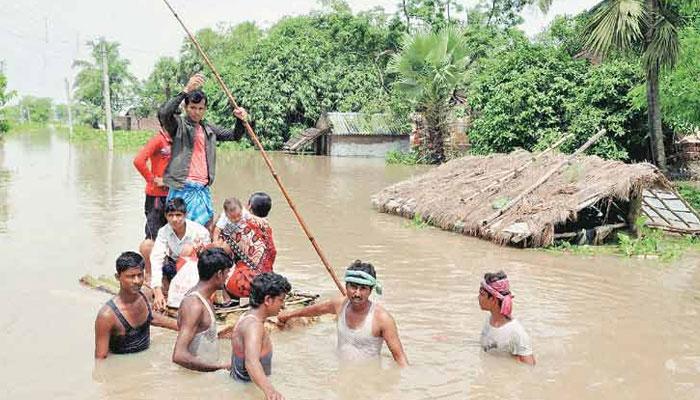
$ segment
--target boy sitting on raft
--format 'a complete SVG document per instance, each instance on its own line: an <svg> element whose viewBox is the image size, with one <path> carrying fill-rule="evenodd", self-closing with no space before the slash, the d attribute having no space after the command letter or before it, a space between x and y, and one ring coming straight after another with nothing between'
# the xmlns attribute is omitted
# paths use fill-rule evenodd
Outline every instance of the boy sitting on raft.
<svg viewBox="0 0 700 400"><path fill-rule="evenodd" d="M137 253L129 251L121 254L116 261L116 278L120 285L119 293L101 308L95 320L95 358L103 359L107 357L109 353L120 354L134 353L146 350L150 344L150 324L170 329L177 330L177 325L175 320L157 313L152 313L150 305L146 297L141 291L144 280L144 259Z"/></svg>
<svg viewBox="0 0 700 400"><path fill-rule="evenodd" d="M502 271L494 273L486 273L480 285L478 300L481 309L490 312L482 330L480 341L482 348L487 352L497 352L509 354L522 363L532 365L536 363L533 353L530 338L521 324L512 317L512 296L507 275Z"/></svg>
<svg viewBox="0 0 700 400"><path fill-rule="evenodd" d="M236 380L247 382L253 381L263 392L267 400L274 400L283 399L282 395L276 391L267 378L271 374L272 354L272 344L269 334L263 325L267 318L277 315L284 305L285 297L291 290L291 285L283 276L273 273L263 273L255 277L252 282L250 292L250 308L237 322L232 333L232 356L230 376Z"/></svg>
<svg viewBox="0 0 700 400"><path fill-rule="evenodd" d="M154 292L154 308L159 311L165 308L166 303L163 288L177 273L177 265L183 264L178 258L193 257L206 245L210 243L210 233L204 226L185 218L187 210L184 200L177 197L167 201L165 208L165 213L168 223L159 230L150 257L152 269L151 286ZM162 280L165 275L167 280Z"/></svg>

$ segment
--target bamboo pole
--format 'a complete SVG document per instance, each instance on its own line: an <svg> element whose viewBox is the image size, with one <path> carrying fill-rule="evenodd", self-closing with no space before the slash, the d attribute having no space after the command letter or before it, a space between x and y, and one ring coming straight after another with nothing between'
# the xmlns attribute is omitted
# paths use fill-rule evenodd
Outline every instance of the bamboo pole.
<svg viewBox="0 0 700 400"><path fill-rule="evenodd" d="M483 227L487 227L508 210L521 201L526 196L532 192L545 182L555 173L565 166L571 163L578 155L582 153L590 147L606 133L606 129L601 129L577 150L551 169L534 184L521 193L500 209L487 218L482 223Z"/></svg>
<svg viewBox="0 0 700 400"><path fill-rule="evenodd" d="M341 293L345 296L345 290L332 268L330 264L295 205L274 168L267 154L254 131L247 120L242 120L244 126L249 136L260 152L267 166L285 198L291 209L295 217L317 253L330 276ZM167 0L163 0L180 24L214 75L221 88L225 93L233 110L238 107L234 97L224 82L216 69L196 39Z"/></svg>
<svg viewBox="0 0 700 400"><path fill-rule="evenodd" d="M473 199L477 196L489 190L494 187L499 185L503 182L511 178L516 176L533 163L543 156L547 154L557 148L567 140L574 135L572 134L567 134L560 139L545 150L539 153L533 157L525 163L512 171L509 171L505 176L501 177L490 184L474 193L462 202L467 203Z"/></svg>

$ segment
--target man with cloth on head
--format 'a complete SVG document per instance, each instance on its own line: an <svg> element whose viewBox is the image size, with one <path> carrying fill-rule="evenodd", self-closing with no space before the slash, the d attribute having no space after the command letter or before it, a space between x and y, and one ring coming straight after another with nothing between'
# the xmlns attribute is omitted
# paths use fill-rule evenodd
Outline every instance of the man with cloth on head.
<svg viewBox="0 0 700 400"><path fill-rule="evenodd" d="M200 89L204 83L204 76L195 73L181 92L168 101L160 108L158 116L164 129L169 133L172 139L170 162L164 173L163 182L169 187L168 200L177 197L183 198L187 205L187 218L200 224L209 227L212 221L214 213L210 190L215 178L216 156L216 141L240 140L243 133L240 126L236 129L223 129L209 123L204 118L207 106L207 97ZM247 116L245 109L238 107L233 112L238 119L246 120ZM186 116L176 116L176 111L184 99Z"/></svg>
<svg viewBox="0 0 700 400"><path fill-rule="evenodd" d="M478 300L481 309L490 313L483 327L480 340L481 345L484 351L511 355L520 362L531 365L535 365L535 360L530 339L522 325L512 317L512 300L513 296L510 290L510 285L507 276L503 271L493 273L486 273L480 285Z"/></svg>
<svg viewBox="0 0 700 400"><path fill-rule="evenodd" d="M347 268L344 278L346 285L346 296L339 296L334 299L293 311L280 313L277 318L280 324L285 324L290 318L319 316L325 314L334 314L338 316L337 323L337 347L339 355L343 360L357 361L375 359L379 359L382 345L385 341L397 364L402 367L408 366L408 361L399 337L397 326L391 315L380 305L369 300L370 295L374 289L381 296L382 288L376 277L376 273L372 264L356 260Z"/></svg>

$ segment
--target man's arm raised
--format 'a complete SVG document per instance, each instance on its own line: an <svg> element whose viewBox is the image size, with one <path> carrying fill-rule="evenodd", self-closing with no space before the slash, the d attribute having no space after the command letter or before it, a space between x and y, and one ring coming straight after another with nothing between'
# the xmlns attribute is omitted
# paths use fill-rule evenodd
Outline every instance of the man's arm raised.
<svg viewBox="0 0 700 400"><path fill-rule="evenodd" d="M227 365L206 363L202 361L189 352L189 347L196 333L203 312L203 306L197 298L187 297L183 300L179 310L178 327L178 333L172 357L173 362L188 369L199 371L208 372L219 370L227 367Z"/></svg>
<svg viewBox="0 0 700 400"><path fill-rule="evenodd" d="M380 321L381 333L395 361L400 367L404 367L408 366L408 361L399 336L397 327L394 319L387 311L382 309L378 316Z"/></svg>
<svg viewBox="0 0 700 400"><path fill-rule="evenodd" d="M269 381L260 362L260 352L264 330L263 324L257 323L248 323L244 330L245 356L245 367L251 379L261 390L265 394L266 400L283 400L284 398L272 385Z"/></svg>

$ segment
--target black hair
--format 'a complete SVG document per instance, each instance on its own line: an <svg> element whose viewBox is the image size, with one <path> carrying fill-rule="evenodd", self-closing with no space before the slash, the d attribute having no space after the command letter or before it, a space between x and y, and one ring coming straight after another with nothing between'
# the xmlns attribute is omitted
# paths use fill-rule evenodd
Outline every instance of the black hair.
<svg viewBox="0 0 700 400"><path fill-rule="evenodd" d="M122 252L116 261L116 271L118 275L130 268L135 268L144 269L145 266L143 257L138 253L132 251Z"/></svg>
<svg viewBox="0 0 700 400"><path fill-rule="evenodd" d="M237 206L240 210L242 207L242 205L239 199L235 197L230 197L224 200L223 207L225 211L230 211L232 206Z"/></svg>
<svg viewBox="0 0 700 400"><path fill-rule="evenodd" d="M371 263L363 262L360 259L356 260L350 265L347 268L348 271L362 271L370 275L374 278L376 279L376 273L375 269Z"/></svg>
<svg viewBox="0 0 700 400"><path fill-rule="evenodd" d="M266 296L276 297L282 294L288 294L291 290L291 285L284 276L271 272L266 272L258 275L253 279L250 290L249 301L252 308L256 308L264 303Z"/></svg>
<svg viewBox="0 0 700 400"><path fill-rule="evenodd" d="M187 105L191 102L196 103L200 103L203 99L204 101L204 105L207 105L207 97L205 93L201 90L198 89L188 93L185 98L185 104Z"/></svg>
<svg viewBox="0 0 700 400"><path fill-rule="evenodd" d="M504 271L500 270L500 271L493 273L485 273L484 276L484 281L488 284L504 279L507 279L507 275ZM504 291L499 293L505 296L511 294L510 291ZM494 297L487 290L486 293L489 298ZM501 302L501 300L500 299L499 302L499 306Z"/></svg>
<svg viewBox="0 0 700 400"><path fill-rule="evenodd" d="M179 197L175 197L168 201L167 201L166 205L164 209L165 214L173 212L178 212L187 213L187 208L184 199Z"/></svg>
<svg viewBox="0 0 700 400"><path fill-rule="evenodd" d="M256 192L251 195L249 199L250 209L251 213L258 217L263 218L267 217L270 211L272 206L272 202L271 198L267 193L261 192Z"/></svg>
<svg viewBox="0 0 700 400"><path fill-rule="evenodd" d="M205 250L199 254L199 257L197 265L199 278L203 281L209 281L218 271L222 271L233 266L233 260L222 248L211 248Z"/></svg>

